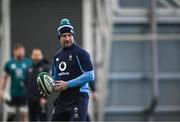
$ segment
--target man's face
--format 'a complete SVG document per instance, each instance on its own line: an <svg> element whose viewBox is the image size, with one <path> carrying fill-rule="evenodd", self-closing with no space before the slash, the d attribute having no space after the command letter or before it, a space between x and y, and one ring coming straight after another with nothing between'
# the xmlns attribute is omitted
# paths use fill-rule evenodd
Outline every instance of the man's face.
<svg viewBox="0 0 180 122"><path fill-rule="evenodd" d="M16 49L14 49L13 53L14 57L18 59L22 59L25 55L25 51L24 47L20 47Z"/></svg>
<svg viewBox="0 0 180 122"><path fill-rule="evenodd" d="M73 44L74 40L74 38L72 34L70 33L63 33L62 35L61 33L60 41L63 48L65 48L69 47Z"/></svg>
<svg viewBox="0 0 180 122"><path fill-rule="evenodd" d="M38 61L42 60L43 56L42 51L39 49L34 49L32 52L31 57L34 62L38 62Z"/></svg>

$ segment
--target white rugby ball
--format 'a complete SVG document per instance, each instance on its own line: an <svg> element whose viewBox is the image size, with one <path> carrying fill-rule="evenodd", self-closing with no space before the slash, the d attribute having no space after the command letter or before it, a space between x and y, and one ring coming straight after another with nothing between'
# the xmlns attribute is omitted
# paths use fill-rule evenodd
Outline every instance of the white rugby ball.
<svg viewBox="0 0 180 122"><path fill-rule="evenodd" d="M53 92L54 82L53 78L52 77L49 73L45 72L42 72L38 74L37 80L37 84L40 90L47 95L47 94L51 94Z"/></svg>

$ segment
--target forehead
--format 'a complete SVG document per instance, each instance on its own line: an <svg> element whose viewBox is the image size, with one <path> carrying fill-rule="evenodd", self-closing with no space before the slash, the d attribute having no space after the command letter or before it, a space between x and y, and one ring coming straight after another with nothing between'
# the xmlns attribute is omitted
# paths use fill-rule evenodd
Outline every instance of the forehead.
<svg viewBox="0 0 180 122"><path fill-rule="evenodd" d="M69 33L64 33L60 35L63 36L67 36L68 34L68 36L73 34Z"/></svg>
<svg viewBox="0 0 180 122"><path fill-rule="evenodd" d="M32 53L35 54L41 54L42 53L41 50L33 50Z"/></svg>
<svg viewBox="0 0 180 122"><path fill-rule="evenodd" d="M14 49L15 51L18 50L24 50L24 47L19 47Z"/></svg>

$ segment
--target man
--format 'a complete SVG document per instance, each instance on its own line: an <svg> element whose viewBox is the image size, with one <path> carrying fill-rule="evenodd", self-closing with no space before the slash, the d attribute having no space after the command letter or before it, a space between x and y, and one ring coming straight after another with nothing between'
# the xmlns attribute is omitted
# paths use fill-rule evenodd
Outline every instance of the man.
<svg viewBox="0 0 180 122"><path fill-rule="evenodd" d="M90 58L89 54L83 49L77 45L74 41L75 35L73 27L70 23L68 19L62 19L61 22L60 26L58 29L58 38L60 41L62 48L62 49L57 52L53 57L53 66L52 75L56 83L55 88L54 86L54 91L60 93L54 102L54 109L51 121L86 121L87 114L88 98L89 100L88 91L89 93L88 87L88 83L94 80L94 73L92 64Z"/></svg>
<svg viewBox="0 0 180 122"><path fill-rule="evenodd" d="M38 88L36 80L39 73L43 71L45 72L49 72L49 67L48 63L43 57L42 51L39 49L33 49L32 52L31 57L33 64L28 69L25 80L25 84L27 93L28 106L29 112L29 120L32 121L39 121L37 120L43 121L47 121L47 103L46 98L41 95L40 96L40 92Z"/></svg>
<svg viewBox="0 0 180 122"><path fill-rule="evenodd" d="M13 49L13 58L6 62L4 69L4 73L1 79L0 84L0 98L2 99L4 95L6 83L9 76L11 77L11 83L10 90L11 100L9 104L11 108L19 109L20 111L20 121L27 121L27 114L26 97L24 83L23 84L24 77L26 73L28 67L31 63L31 61L27 59L24 58L25 54L25 48L20 44L16 44ZM12 113L8 115L8 121L12 121L14 118L15 117L15 113Z"/></svg>

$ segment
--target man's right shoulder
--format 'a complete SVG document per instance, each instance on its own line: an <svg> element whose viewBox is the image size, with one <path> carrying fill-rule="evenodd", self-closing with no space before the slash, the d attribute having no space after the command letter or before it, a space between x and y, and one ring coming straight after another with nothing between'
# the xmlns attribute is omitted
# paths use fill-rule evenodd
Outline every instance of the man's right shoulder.
<svg viewBox="0 0 180 122"><path fill-rule="evenodd" d="M7 60L4 66L4 70L8 73L10 70L11 69L17 66L16 65L16 64L13 59L9 59L8 62Z"/></svg>
<svg viewBox="0 0 180 122"><path fill-rule="evenodd" d="M14 60L12 59L10 59L6 61L6 64L10 64L14 62Z"/></svg>
<svg viewBox="0 0 180 122"><path fill-rule="evenodd" d="M59 49L58 51L54 53L53 58L53 59L57 57L61 54L62 50L63 49Z"/></svg>

